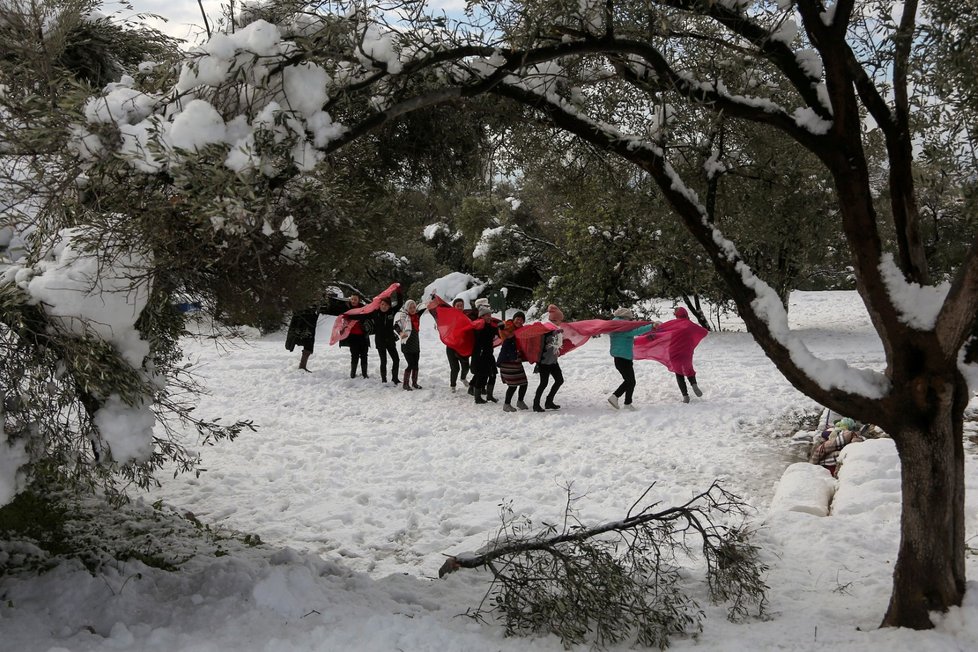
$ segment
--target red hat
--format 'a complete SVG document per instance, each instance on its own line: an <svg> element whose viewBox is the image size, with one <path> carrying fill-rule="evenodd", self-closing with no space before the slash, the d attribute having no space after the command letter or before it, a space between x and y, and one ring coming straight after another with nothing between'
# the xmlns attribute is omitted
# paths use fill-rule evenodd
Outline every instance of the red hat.
<svg viewBox="0 0 978 652"><path fill-rule="evenodd" d="M562 312L556 305L550 304L547 309L549 317L551 322L561 322L564 320L564 316Z"/></svg>
<svg viewBox="0 0 978 652"><path fill-rule="evenodd" d="M678 318L689 319L688 312L685 307L677 307L674 311L674 316Z"/></svg>

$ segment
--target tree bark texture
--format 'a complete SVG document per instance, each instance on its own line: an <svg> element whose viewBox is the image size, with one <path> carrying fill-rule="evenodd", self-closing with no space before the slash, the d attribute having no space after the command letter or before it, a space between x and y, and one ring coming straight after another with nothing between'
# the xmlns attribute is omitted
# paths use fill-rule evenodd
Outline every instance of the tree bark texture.
<svg viewBox="0 0 978 652"><path fill-rule="evenodd" d="M911 401L902 402L906 409L895 415L894 422L905 426L896 426L892 434L898 448L901 463L902 489L901 541L894 571L891 600L881 625L926 629L932 627L929 611L942 611L961 604L965 591L964 481L963 427L960 405L968 400L968 390L963 380L958 377L943 383L930 383L925 392L934 400L925 414Z"/></svg>

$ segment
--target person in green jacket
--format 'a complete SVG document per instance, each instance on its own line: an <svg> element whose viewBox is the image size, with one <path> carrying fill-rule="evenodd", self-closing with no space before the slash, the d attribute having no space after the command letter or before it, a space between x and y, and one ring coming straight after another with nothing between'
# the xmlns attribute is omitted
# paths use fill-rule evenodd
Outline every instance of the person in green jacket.
<svg viewBox="0 0 978 652"><path fill-rule="evenodd" d="M619 400L624 394L624 405L626 409L634 410L632 403L633 392L636 385L633 363L633 341L635 337L649 332L655 327L654 323L628 331L610 334L610 352L614 359L615 366L621 375L623 380L620 386L606 399L615 409L619 409ZM629 320L634 319L632 309L624 308L614 310L614 320Z"/></svg>

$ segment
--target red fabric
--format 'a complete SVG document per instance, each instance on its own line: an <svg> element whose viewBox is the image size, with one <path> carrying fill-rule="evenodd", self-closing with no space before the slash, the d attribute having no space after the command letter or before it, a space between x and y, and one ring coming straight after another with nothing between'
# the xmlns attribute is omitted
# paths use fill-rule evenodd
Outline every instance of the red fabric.
<svg viewBox="0 0 978 652"><path fill-rule="evenodd" d="M706 329L692 322L688 319L679 318L664 323L648 334L635 337L633 350L634 360L655 360L663 364L672 372L687 376L696 375L692 362L693 353L696 347L708 333Z"/></svg>
<svg viewBox="0 0 978 652"><path fill-rule="evenodd" d="M475 337L475 326L463 310L445 305L437 305L436 310L436 320L440 339L447 346L463 357L471 356L474 347Z"/></svg>
<svg viewBox="0 0 978 652"><path fill-rule="evenodd" d="M515 331L517 348L524 360L533 363L539 362L542 349L542 338L546 333L558 329L558 326L551 323L535 322L534 323L525 325Z"/></svg>
<svg viewBox="0 0 978 652"><path fill-rule="evenodd" d="M629 331L653 323L649 321L592 319L573 322L566 322L559 325L563 330L563 343L560 350L560 355L564 355L587 342L590 337L600 334Z"/></svg>
<svg viewBox="0 0 978 652"><path fill-rule="evenodd" d="M370 302L364 306L351 309L336 318L331 335L329 344L332 345L341 340L356 332L354 328L360 328L360 333L362 333L362 327L357 320L346 318L345 315L364 315L369 314L377 310L382 299L388 299L400 289L399 283L394 283L377 296Z"/></svg>

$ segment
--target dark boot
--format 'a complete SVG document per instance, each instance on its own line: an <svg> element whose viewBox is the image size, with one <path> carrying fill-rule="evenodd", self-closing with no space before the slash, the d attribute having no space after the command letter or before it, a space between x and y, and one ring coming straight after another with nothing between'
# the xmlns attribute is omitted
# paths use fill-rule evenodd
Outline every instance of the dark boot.
<svg viewBox="0 0 978 652"><path fill-rule="evenodd" d="M549 396L545 402L544 407L551 410L559 410L561 406L554 403L553 396Z"/></svg>
<svg viewBox="0 0 978 652"><path fill-rule="evenodd" d="M418 383L418 369L414 369L412 372L412 387L415 389L423 389Z"/></svg>
<svg viewBox="0 0 978 652"><path fill-rule="evenodd" d="M364 379L369 378L367 369L368 365L366 358L361 359L361 374Z"/></svg>
<svg viewBox="0 0 978 652"><path fill-rule="evenodd" d="M690 401L688 394L683 394L682 402L686 404L688 404Z"/></svg>
<svg viewBox="0 0 978 652"><path fill-rule="evenodd" d="M702 397L703 393L698 387L698 386L695 382L691 382L690 384L692 389L694 393L697 397Z"/></svg>
<svg viewBox="0 0 978 652"><path fill-rule="evenodd" d="M486 400L490 402L498 403L498 400L494 396L495 376L490 376L487 386L486 391Z"/></svg>
<svg viewBox="0 0 978 652"><path fill-rule="evenodd" d="M482 397L481 393L475 393L474 396L474 400L475 404L485 404L487 401Z"/></svg>
<svg viewBox="0 0 978 652"><path fill-rule="evenodd" d="M351 365L350 378L355 378L357 374L357 369L358 363L355 357L351 361Z"/></svg>
<svg viewBox="0 0 978 652"><path fill-rule="evenodd" d="M403 384L402 386L404 390L411 391L412 389L410 385L410 381L411 375L409 370L405 370L403 377Z"/></svg>
<svg viewBox="0 0 978 652"><path fill-rule="evenodd" d="M540 405L539 400L535 400L533 406L533 411L536 412L545 412L545 409Z"/></svg>
<svg viewBox="0 0 978 652"><path fill-rule="evenodd" d="M301 358L300 363L298 368L305 371L309 372L307 365L308 360L312 352L303 350L301 353Z"/></svg>

